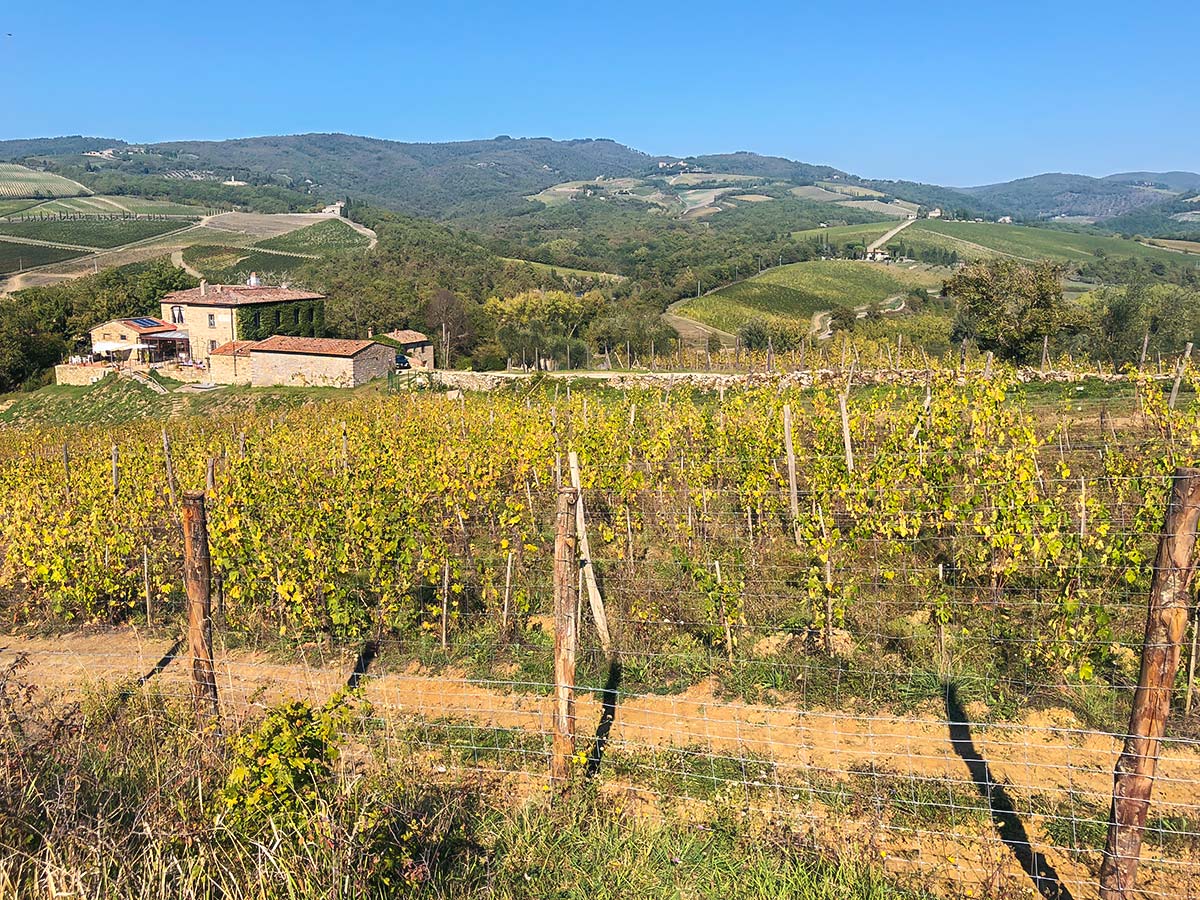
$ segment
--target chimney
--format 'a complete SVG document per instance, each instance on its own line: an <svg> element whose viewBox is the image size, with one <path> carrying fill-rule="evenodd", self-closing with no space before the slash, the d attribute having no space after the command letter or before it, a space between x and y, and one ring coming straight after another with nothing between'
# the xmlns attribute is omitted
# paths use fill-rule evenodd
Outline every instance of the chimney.
<svg viewBox="0 0 1200 900"><path fill-rule="evenodd" d="M207 290L208 284L206 280L202 279L200 282L199 291L201 297L207 296Z"/></svg>
<svg viewBox="0 0 1200 900"><path fill-rule="evenodd" d="M258 287L261 283L259 277L256 272L251 272L247 284L250 287Z"/></svg>

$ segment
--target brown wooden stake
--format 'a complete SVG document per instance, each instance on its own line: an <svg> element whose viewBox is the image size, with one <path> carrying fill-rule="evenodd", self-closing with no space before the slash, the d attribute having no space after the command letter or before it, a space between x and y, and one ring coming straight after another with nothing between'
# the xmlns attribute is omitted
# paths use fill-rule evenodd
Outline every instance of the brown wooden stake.
<svg viewBox="0 0 1200 900"><path fill-rule="evenodd" d="M171 458L169 437L165 428L162 428L162 440L168 493L170 505L175 507L175 483L172 460Z"/></svg>
<svg viewBox="0 0 1200 900"><path fill-rule="evenodd" d="M574 488L564 486L558 494L556 511L554 565L554 614L555 632L554 655L555 692L553 718L553 737L550 773L552 781L562 787L568 781L575 748L575 702L574 693L578 639L579 599L577 592L578 571L575 511L578 495Z"/></svg>
<svg viewBox="0 0 1200 900"><path fill-rule="evenodd" d="M210 457L207 462L206 471L206 491L210 493L215 492L215 467L216 461L215 457Z"/></svg>
<svg viewBox="0 0 1200 900"><path fill-rule="evenodd" d="M796 459L794 451L792 428L792 415L790 405L785 403L783 410L784 439L786 455L789 497L789 507L792 521L793 535L798 547L801 542L798 525L799 516Z"/></svg>
<svg viewBox="0 0 1200 900"><path fill-rule="evenodd" d="M571 450L568 455L571 485L577 495L575 518L579 561L591 610L603 651L610 660L615 656L605 610L592 561L586 525L586 519L581 484L580 466L577 453Z"/></svg>
<svg viewBox="0 0 1200 900"><path fill-rule="evenodd" d="M111 473L112 491L114 496L118 493L119 483L119 453L117 445L113 444L111 448Z"/></svg>
<svg viewBox="0 0 1200 900"><path fill-rule="evenodd" d="M1200 520L1200 468L1179 467L1174 474L1171 496L1155 563L1148 608L1139 683L1134 696L1127 739L1114 771L1113 797L1105 852L1100 874L1100 900L1131 900L1135 895L1136 873L1160 747L1170 709L1171 697L1188 620L1188 587L1195 570L1196 523Z"/></svg>
<svg viewBox="0 0 1200 900"><path fill-rule="evenodd" d="M993 355L993 351L987 351L985 365L983 376L984 380L990 380L992 372Z"/></svg>
<svg viewBox="0 0 1200 900"><path fill-rule="evenodd" d="M1144 334L1138 366L1138 371L1141 372L1144 367L1148 349L1149 337L1150 337L1148 327Z"/></svg>
<svg viewBox="0 0 1200 900"><path fill-rule="evenodd" d="M192 657L192 695L196 717L202 722L207 720L219 725L219 710L212 644L211 591L211 572L205 504L205 495L201 492L188 492L184 494L182 515L184 538L184 579L188 600L189 644Z"/></svg>
<svg viewBox="0 0 1200 900"><path fill-rule="evenodd" d="M64 442L62 449L62 457L64 469L65 485L69 492L71 484L71 470L68 444Z"/></svg>

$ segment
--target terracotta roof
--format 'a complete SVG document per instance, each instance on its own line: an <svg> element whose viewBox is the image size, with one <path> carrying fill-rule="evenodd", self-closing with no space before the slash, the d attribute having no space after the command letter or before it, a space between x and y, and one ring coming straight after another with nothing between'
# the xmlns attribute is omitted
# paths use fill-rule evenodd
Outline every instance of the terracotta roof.
<svg viewBox="0 0 1200 900"><path fill-rule="evenodd" d="M205 306L238 306L301 300L324 299L324 295L314 292L267 286L251 287L243 285L207 285L205 295L201 295L199 287L171 292L164 297L162 302L169 303Z"/></svg>
<svg viewBox="0 0 1200 900"><path fill-rule="evenodd" d="M216 348L210 352L209 356L248 356L251 351L258 346L259 342L246 340L228 342Z"/></svg>
<svg viewBox="0 0 1200 900"><path fill-rule="evenodd" d="M403 344L425 343L429 342L429 338L421 332L409 329L399 329L387 333L386 337Z"/></svg>
<svg viewBox="0 0 1200 900"><path fill-rule="evenodd" d="M356 355L376 343L370 340L360 340L315 338L275 335L257 343L251 352L272 352L322 356L351 357Z"/></svg>

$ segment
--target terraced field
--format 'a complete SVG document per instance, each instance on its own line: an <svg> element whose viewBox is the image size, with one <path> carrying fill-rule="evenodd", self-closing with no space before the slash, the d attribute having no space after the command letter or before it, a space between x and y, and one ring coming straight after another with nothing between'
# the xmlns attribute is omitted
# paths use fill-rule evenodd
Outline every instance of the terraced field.
<svg viewBox="0 0 1200 900"><path fill-rule="evenodd" d="M560 266L528 260L513 258L502 258L504 262L519 266L528 266L536 271L546 273L556 273L563 277L599 281L614 282L623 280L624 276L618 274Z"/></svg>
<svg viewBox="0 0 1200 900"><path fill-rule="evenodd" d="M31 215L68 213L101 214L121 214L202 216L205 212L204 207L138 197L94 195L92 196L63 198L36 204L21 210L22 214Z"/></svg>
<svg viewBox="0 0 1200 900"><path fill-rule="evenodd" d="M370 239L339 219L329 219L283 235L257 242L256 246L260 248L290 252L316 254L351 250L364 249L370 244Z"/></svg>
<svg viewBox="0 0 1200 900"><path fill-rule="evenodd" d="M890 297L904 294L914 288L930 288L939 286L941 279L927 271L905 269L852 260L818 260L775 268L745 281L685 302L673 308L674 313L727 332L734 332L750 319L763 318L795 324L809 324L814 314L838 306L857 307L883 301Z"/></svg>
<svg viewBox="0 0 1200 900"><path fill-rule="evenodd" d="M121 219L117 220L85 219L50 219L38 221L10 221L0 222L0 236L5 235L27 239L101 249L116 247L165 234L185 226L186 220Z"/></svg>
<svg viewBox="0 0 1200 900"><path fill-rule="evenodd" d="M902 218L908 217L912 210L900 205L873 199L865 199L861 200L843 200L837 201L837 205L883 216Z"/></svg>
<svg viewBox="0 0 1200 900"><path fill-rule="evenodd" d="M0 276L34 267L69 260L84 255L87 251L73 250L64 248L12 242L0 240Z"/></svg>
<svg viewBox="0 0 1200 900"><path fill-rule="evenodd" d="M90 193L87 188L75 181L47 172L40 172L20 165L8 163L0 163L0 200L24 198L50 198L82 195Z"/></svg>

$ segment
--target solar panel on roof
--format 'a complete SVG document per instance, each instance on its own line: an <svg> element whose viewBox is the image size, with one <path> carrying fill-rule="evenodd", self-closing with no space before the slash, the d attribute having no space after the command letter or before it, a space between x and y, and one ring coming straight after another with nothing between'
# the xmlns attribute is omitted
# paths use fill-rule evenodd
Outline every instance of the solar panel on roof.
<svg viewBox="0 0 1200 900"><path fill-rule="evenodd" d="M139 327L148 328L158 327L161 323L157 320L149 317L140 317L129 320Z"/></svg>

